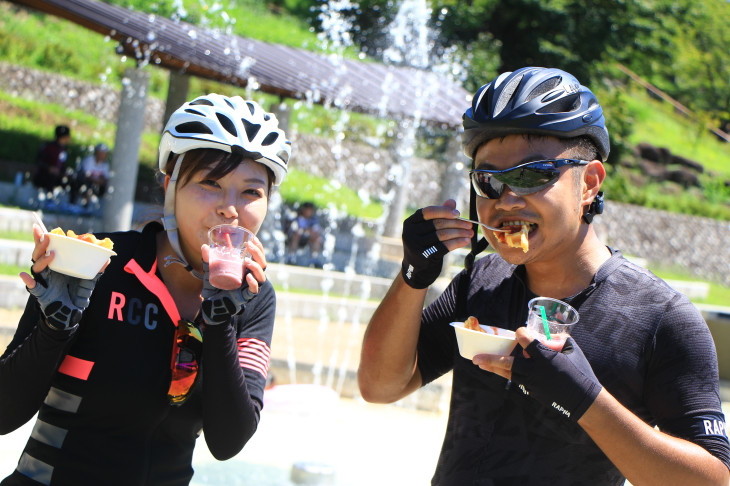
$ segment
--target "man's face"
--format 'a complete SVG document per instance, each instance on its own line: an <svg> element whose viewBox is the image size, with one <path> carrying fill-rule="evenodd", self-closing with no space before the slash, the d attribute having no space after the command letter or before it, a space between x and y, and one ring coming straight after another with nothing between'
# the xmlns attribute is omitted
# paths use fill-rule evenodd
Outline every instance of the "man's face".
<svg viewBox="0 0 730 486"><path fill-rule="evenodd" d="M485 232L488 241L504 259L514 264L522 264L560 258L573 251L573 243L577 244L581 223L582 210L579 184L571 171L582 171L580 167L565 166L560 168L561 176L555 183L537 192L523 196L517 195L508 187L498 199L477 198L477 210L481 221L491 226L499 227L512 223L515 230L521 229L515 224L521 222L530 223L529 250L526 254L521 248L510 248L490 231ZM479 148L475 157L475 169L486 169L503 170L529 162L548 159L570 158L558 138L529 138L522 135L509 135L503 139L499 138L488 141Z"/></svg>

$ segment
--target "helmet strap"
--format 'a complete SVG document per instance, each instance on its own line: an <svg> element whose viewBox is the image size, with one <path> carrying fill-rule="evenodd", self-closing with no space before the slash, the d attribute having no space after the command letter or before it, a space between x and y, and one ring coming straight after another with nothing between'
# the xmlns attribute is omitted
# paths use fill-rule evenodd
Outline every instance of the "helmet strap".
<svg viewBox="0 0 730 486"><path fill-rule="evenodd" d="M177 160L172 173L165 192L165 197L162 222L163 226L167 233L169 243L177 256L168 255L165 259L165 266L175 263L182 265L189 272L195 277L202 280L204 276L196 271L185 259L179 242L178 233L178 227L175 212L175 208L176 186L180 169L184 158L184 153L182 153Z"/></svg>
<svg viewBox="0 0 730 486"><path fill-rule="evenodd" d="M465 272L460 276L456 293L456 303L454 319L459 320L463 320L468 316L467 309L467 300L473 266L476 255L485 249L488 245L486 238L478 239L479 229L478 225L474 224L474 235L471 240L471 251L465 256ZM470 201L469 206L470 210L469 214L471 219L477 221L476 202L476 194L470 182Z"/></svg>
<svg viewBox="0 0 730 486"><path fill-rule="evenodd" d="M465 268L470 275L476 256L488 247L489 245L488 241L483 237L479 241L479 233L480 229L478 224L473 224L474 230L474 234L471 240L471 249L465 258ZM469 219L474 221L478 221L478 216L476 206L476 194L474 189L470 182Z"/></svg>

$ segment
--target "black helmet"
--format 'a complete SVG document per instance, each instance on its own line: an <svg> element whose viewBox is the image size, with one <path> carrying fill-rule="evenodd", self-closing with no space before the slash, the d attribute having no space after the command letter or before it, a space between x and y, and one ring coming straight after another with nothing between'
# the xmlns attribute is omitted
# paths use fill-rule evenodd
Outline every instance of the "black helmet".
<svg viewBox="0 0 730 486"><path fill-rule="evenodd" d="M511 134L527 134L548 135L563 138L586 136L595 142L603 162L607 159L609 152L609 138L602 109L593 93L570 74L560 69L536 67L526 67L516 71L503 73L491 82L481 87L474 96L471 107L463 114L463 151L472 160L478 147L488 140Z"/></svg>

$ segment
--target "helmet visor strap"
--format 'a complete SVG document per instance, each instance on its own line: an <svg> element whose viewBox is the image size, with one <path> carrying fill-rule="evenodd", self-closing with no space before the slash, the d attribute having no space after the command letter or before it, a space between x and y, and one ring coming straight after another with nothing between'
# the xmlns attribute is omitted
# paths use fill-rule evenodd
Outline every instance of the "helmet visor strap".
<svg viewBox="0 0 730 486"><path fill-rule="evenodd" d="M470 172L471 182L476 194L483 198L498 199L502 194L507 186L518 196L522 196L534 193L544 189L555 183L559 178L561 173L558 168L567 165L571 166L578 165L588 165L588 161L573 159L549 159L522 164L506 170L495 170L477 169Z"/></svg>

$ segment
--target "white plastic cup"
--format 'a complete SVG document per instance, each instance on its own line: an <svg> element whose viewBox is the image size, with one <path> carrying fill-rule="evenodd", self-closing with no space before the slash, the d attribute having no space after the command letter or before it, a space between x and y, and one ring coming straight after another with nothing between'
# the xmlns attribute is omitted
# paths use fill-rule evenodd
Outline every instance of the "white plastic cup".
<svg viewBox="0 0 730 486"><path fill-rule="evenodd" d="M579 319L579 313L570 305L562 301L546 297L538 297L529 301L528 308L527 328L537 333L541 343L554 350L560 352L570 334L572 329ZM549 340L545 328L541 307L544 311L548 330L550 335Z"/></svg>
<svg viewBox="0 0 730 486"><path fill-rule="evenodd" d="M208 233L210 250L209 255L209 282L215 287L225 290L231 290L241 287L243 280L243 262L245 257L249 255L246 243L254 238L254 234L245 228L239 226L227 224L221 224L210 229Z"/></svg>

